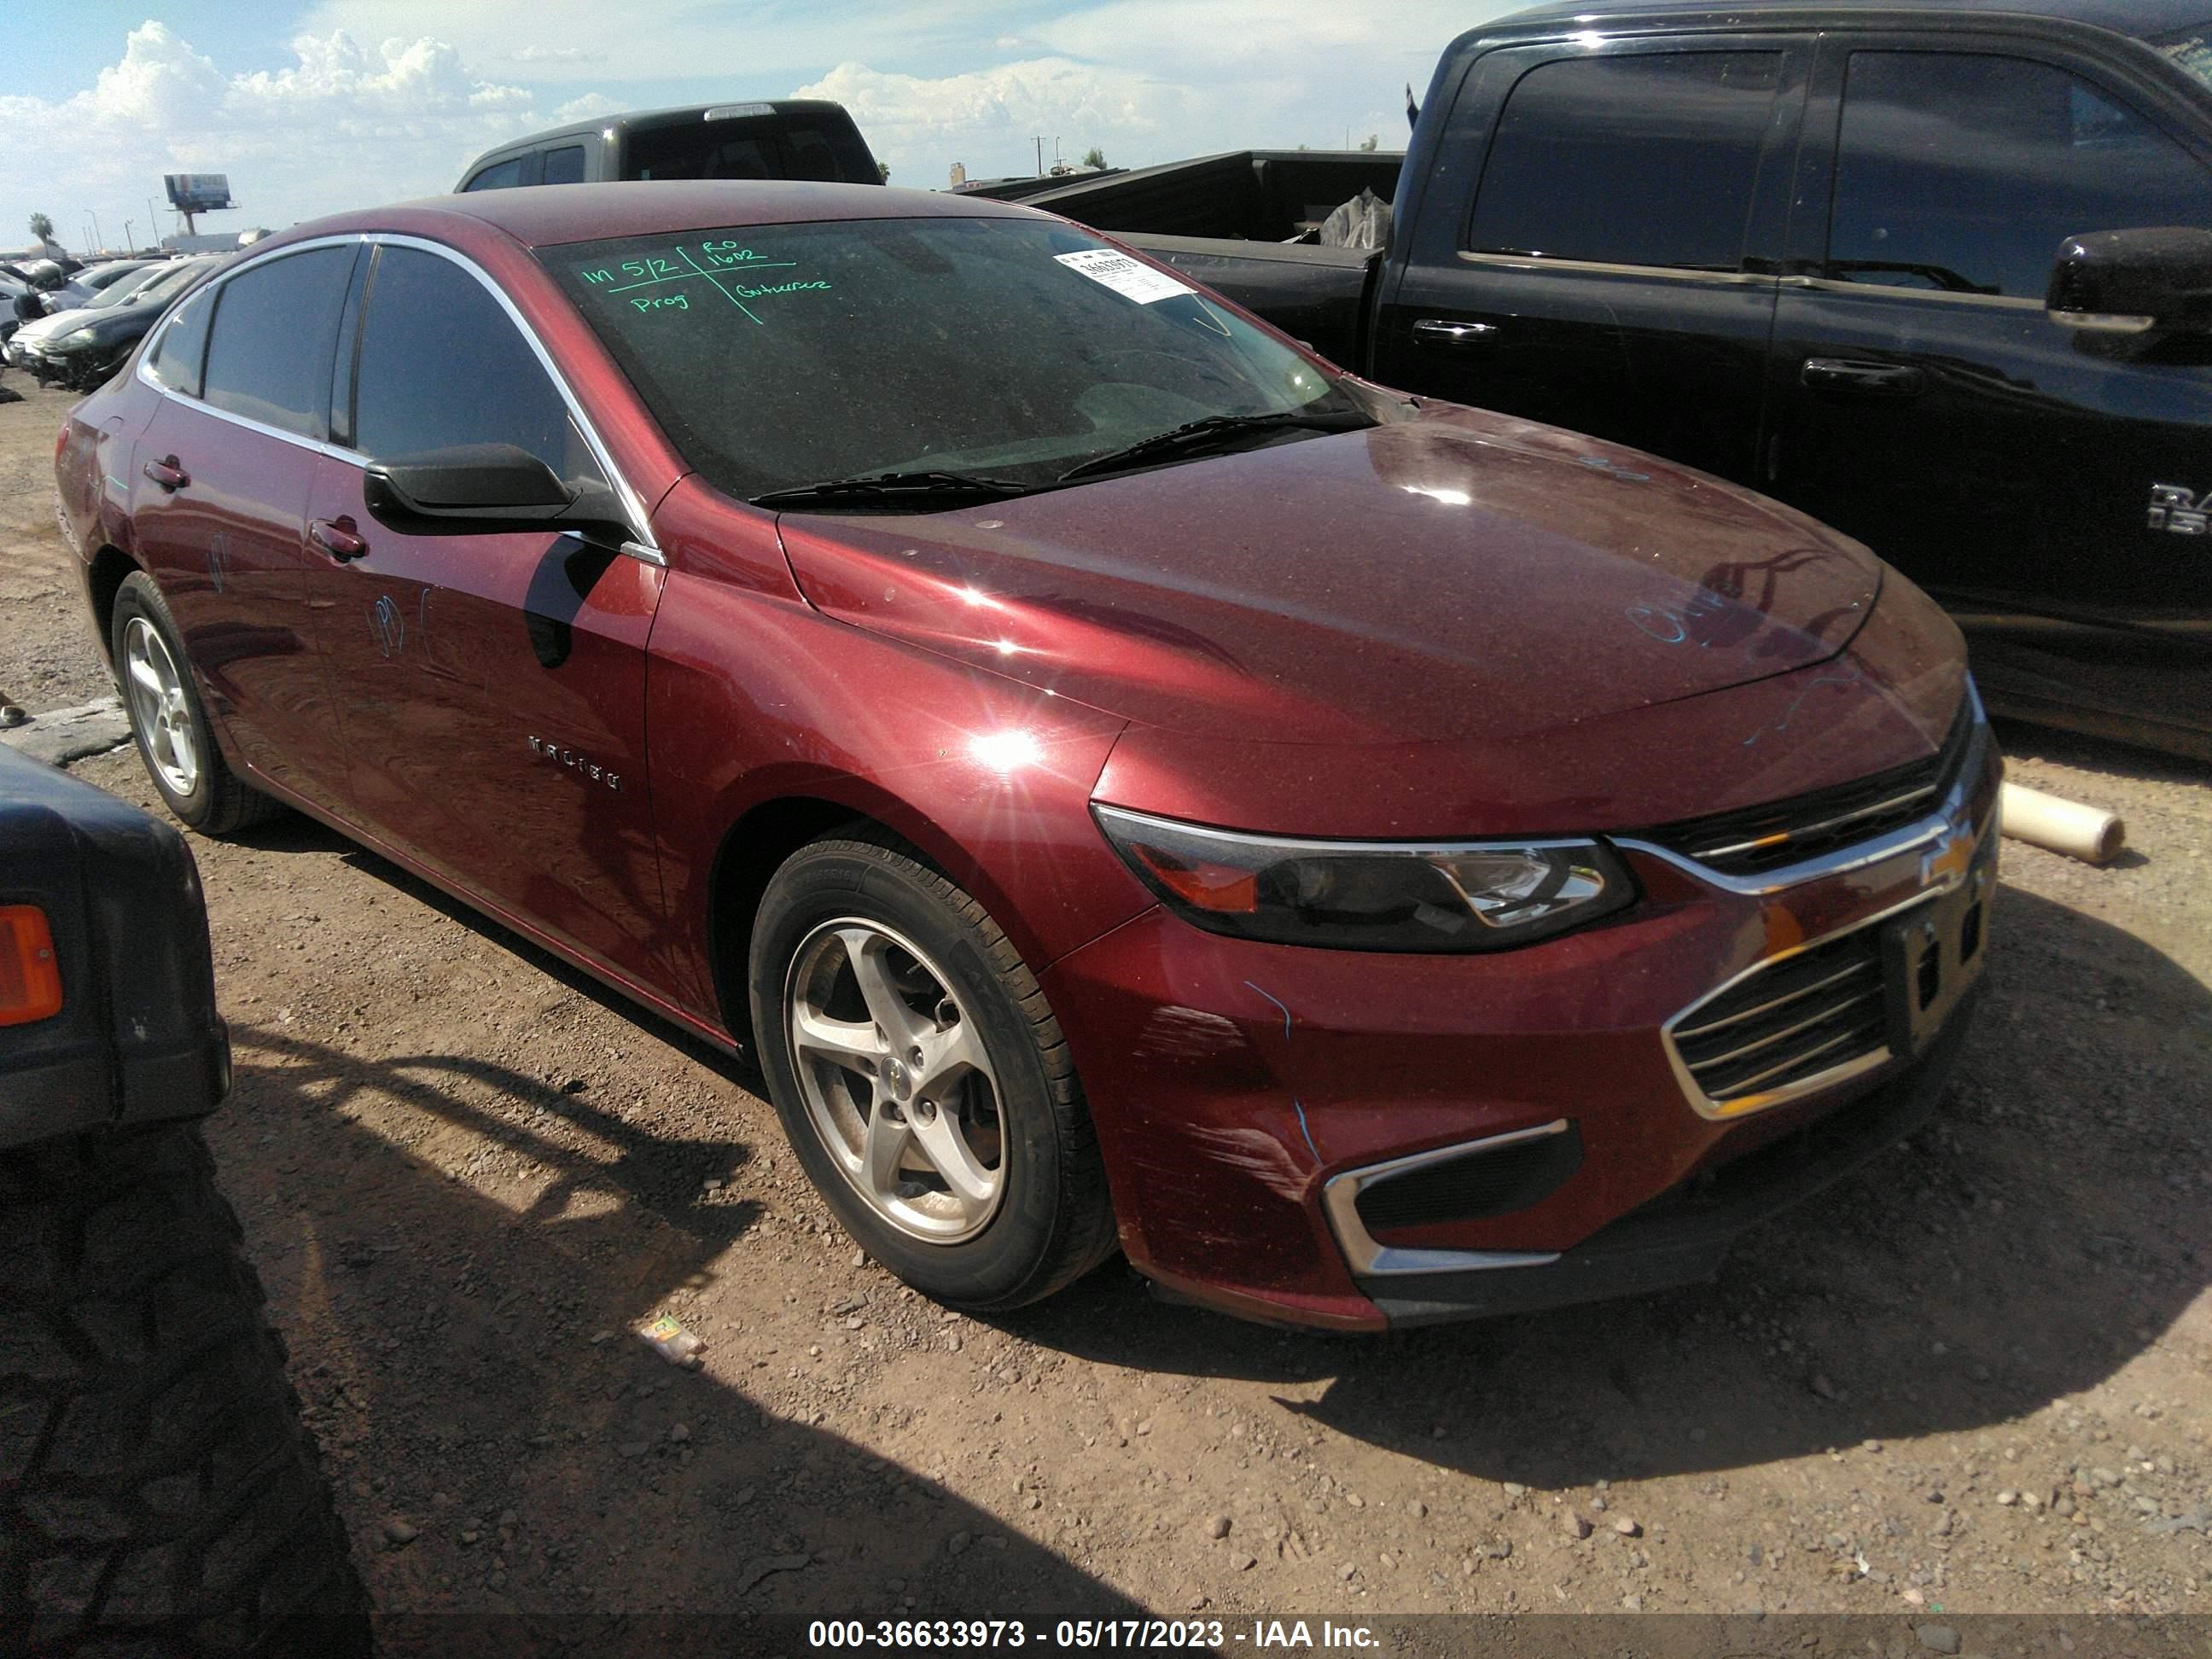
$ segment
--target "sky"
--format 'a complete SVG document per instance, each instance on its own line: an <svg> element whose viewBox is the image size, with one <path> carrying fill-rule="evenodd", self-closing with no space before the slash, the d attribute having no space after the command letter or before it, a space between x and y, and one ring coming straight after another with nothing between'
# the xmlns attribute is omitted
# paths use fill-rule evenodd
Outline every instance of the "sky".
<svg viewBox="0 0 2212 1659"><path fill-rule="evenodd" d="M540 128L623 109L792 96L830 97L848 106L895 185L942 188L956 161L974 178L1035 172L1038 149L1074 162L1094 146L1121 167L1243 148L1339 148L1375 134L1384 149L1403 148L1405 84L1422 94L1441 50L1457 33L1515 7L1509 0L661 0L654 6L607 5L601 0L70 0L10 25L0 71L0 249L27 241L29 215L44 211L72 250L87 245L95 222L105 245L177 228L161 198L164 173L227 173L238 210L204 217L202 230L283 227L321 215L451 190L469 160L490 145Z"/></svg>

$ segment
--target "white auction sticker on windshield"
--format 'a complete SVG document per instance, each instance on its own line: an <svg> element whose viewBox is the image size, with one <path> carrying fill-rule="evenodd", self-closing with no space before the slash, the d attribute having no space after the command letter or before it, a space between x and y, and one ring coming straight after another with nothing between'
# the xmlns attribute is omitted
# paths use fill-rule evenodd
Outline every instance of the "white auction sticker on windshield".
<svg viewBox="0 0 2212 1659"><path fill-rule="evenodd" d="M1055 255L1056 261L1142 305L1194 292L1188 286L1154 269L1114 250L1102 248Z"/></svg>

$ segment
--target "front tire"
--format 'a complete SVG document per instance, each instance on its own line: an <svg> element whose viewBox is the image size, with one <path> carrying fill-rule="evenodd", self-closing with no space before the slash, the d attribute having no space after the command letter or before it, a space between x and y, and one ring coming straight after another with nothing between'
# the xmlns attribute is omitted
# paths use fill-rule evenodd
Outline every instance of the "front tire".
<svg viewBox="0 0 2212 1659"><path fill-rule="evenodd" d="M1066 1042L1037 982L1003 933L974 897L897 847L842 838L814 843L793 854L770 880L754 927L748 981L762 1067L787 1136L815 1186L866 1250L908 1284L945 1304L982 1312L1008 1310L1049 1295L1100 1263L1115 1247L1112 1210L1094 1134Z"/></svg>
<svg viewBox="0 0 2212 1659"><path fill-rule="evenodd" d="M112 663L137 747L150 779L172 813L192 830L211 837L223 837L280 814L282 805L246 785L225 763L217 744L173 619L158 587L144 572L134 572L120 586L114 605L111 637Z"/></svg>

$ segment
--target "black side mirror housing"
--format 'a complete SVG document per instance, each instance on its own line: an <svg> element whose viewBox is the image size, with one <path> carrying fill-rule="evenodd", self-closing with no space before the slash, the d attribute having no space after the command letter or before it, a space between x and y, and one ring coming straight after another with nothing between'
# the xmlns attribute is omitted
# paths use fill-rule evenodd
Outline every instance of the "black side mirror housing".
<svg viewBox="0 0 2212 1659"><path fill-rule="evenodd" d="M2212 230L2178 227L2100 232L2071 237L2061 245L2046 297L2047 310L2053 320L2075 328L2108 333L2201 333L2212 331Z"/></svg>
<svg viewBox="0 0 2212 1659"><path fill-rule="evenodd" d="M363 484L363 502L379 522L400 533L419 535L483 534L536 531L623 539L632 533L613 490L596 481L563 483L544 462L514 444L483 444L454 447L386 459L367 466Z"/></svg>

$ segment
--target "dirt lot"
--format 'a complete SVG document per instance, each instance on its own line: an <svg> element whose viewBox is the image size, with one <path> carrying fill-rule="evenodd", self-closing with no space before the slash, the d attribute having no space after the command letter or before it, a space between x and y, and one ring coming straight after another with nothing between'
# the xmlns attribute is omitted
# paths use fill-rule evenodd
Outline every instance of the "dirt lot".
<svg viewBox="0 0 2212 1659"><path fill-rule="evenodd" d="M2103 872L2008 843L1990 998L1938 1126L1747 1243L1716 1285L1654 1298L1374 1340L1284 1334L1158 1303L1117 1263L1046 1307L988 1323L942 1313L859 1257L800 1177L755 1079L334 835L296 819L234 844L197 843L239 1072L210 1136L280 1317L372 1589L384 1608L961 1613L1124 1602L1158 1611L1840 1610L1907 1620L1946 1612L2206 1611L2212 1604L2212 775L2117 750L2008 731L2015 779L2122 810L2135 849ZM52 446L66 398L39 392L0 410L0 687L35 713L107 690L50 512ZM626 1334L665 1310L711 1344L701 1372L670 1368ZM75 769L128 800L155 801L128 748Z"/></svg>

